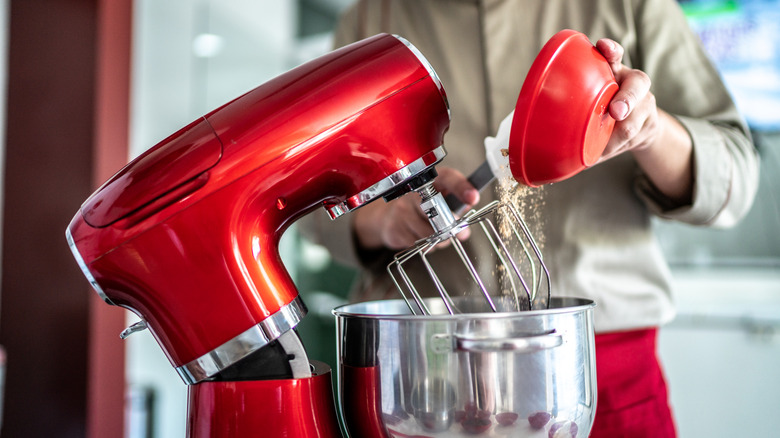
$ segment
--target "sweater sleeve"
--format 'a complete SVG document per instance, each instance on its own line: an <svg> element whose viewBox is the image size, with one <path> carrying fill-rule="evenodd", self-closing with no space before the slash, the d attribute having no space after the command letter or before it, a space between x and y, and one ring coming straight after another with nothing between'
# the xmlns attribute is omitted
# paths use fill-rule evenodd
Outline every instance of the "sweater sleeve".
<svg viewBox="0 0 780 438"><path fill-rule="evenodd" d="M639 176L636 187L638 194L652 212L661 217L691 224L724 228L735 225L750 209L758 187L759 159L746 124L737 109L719 74L688 24L680 8L674 0L641 0L637 13L637 46L634 50L635 67L645 71L651 79L658 106L676 117L690 134L693 144L693 167L694 183L692 204L682 206L676 205L660 193L644 175Z"/></svg>

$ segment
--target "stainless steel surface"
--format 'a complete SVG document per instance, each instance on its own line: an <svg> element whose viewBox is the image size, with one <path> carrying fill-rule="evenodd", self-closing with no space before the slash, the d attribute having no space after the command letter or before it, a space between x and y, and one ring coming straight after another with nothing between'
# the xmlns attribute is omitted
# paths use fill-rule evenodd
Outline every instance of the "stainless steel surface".
<svg viewBox="0 0 780 438"><path fill-rule="evenodd" d="M120 338L124 340L131 335L137 332L145 330L148 328L146 321L143 319L131 325L124 330L120 334Z"/></svg>
<svg viewBox="0 0 780 438"><path fill-rule="evenodd" d="M433 183L431 182L416 190L421 196L421 208L432 225L435 232L440 233L446 232L455 224L456 220L445 199L442 195L433 188Z"/></svg>
<svg viewBox="0 0 780 438"><path fill-rule="evenodd" d="M289 330L283 334L277 339L287 355L291 369L293 378L296 379L310 378L312 375L312 369L306 351L300 338L295 330Z"/></svg>
<svg viewBox="0 0 780 438"><path fill-rule="evenodd" d="M563 342L562 337L553 330L552 332L535 336L527 336L496 338L481 338L467 337L456 335L452 336L453 346L453 351L479 353L499 352L508 351L519 353L530 353L544 350L560 346Z"/></svg>
<svg viewBox="0 0 780 438"><path fill-rule="evenodd" d="M437 295L441 297L447 313L454 314L466 311L454 304L453 297L464 292L482 296L490 311L514 311L546 308L550 298L550 276L537 243L517 209L511 204L496 201L479 210L468 211L461 219L456 220L443 198L430 184L418 189L422 198L422 207L436 233L420 241L412 247L397 254L387 270L412 313L416 314L429 315L437 313L427 307L423 298ZM472 230L470 239L485 239L496 254L498 265L492 272L493 278L487 278L479 273L473 258L466 250L457 235L468 228ZM456 291L448 290L441 278L441 271L430 260L434 251L455 251L463 267L444 266L447 275L456 275L460 271L466 272L462 282L458 282L462 290ZM415 284L407 270L410 265L421 263L432 281L427 285ZM447 248L441 248L446 242Z"/></svg>
<svg viewBox="0 0 780 438"><path fill-rule="evenodd" d="M429 316L412 315L405 300L377 301L343 306L333 310L337 320L340 401L350 394L365 394L376 390L381 394L365 403L376 403L377 422L392 436L456 437L461 436L506 437L546 437L555 423L574 422L579 430L578 436L587 436L595 414L596 398L595 356L592 317L593 301L573 298L551 298L548 309L519 312L469 313L468 310L485 308L484 300L479 296L455 299L453 303L467 313L450 315L442 299L427 299L424 304L434 314ZM343 374L373 370L379 378L371 384L363 383L364 387L354 387L356 380ZM534 415L550 419L536 429L528 418ZM348 430L351 418L345 412Z"/></svg>

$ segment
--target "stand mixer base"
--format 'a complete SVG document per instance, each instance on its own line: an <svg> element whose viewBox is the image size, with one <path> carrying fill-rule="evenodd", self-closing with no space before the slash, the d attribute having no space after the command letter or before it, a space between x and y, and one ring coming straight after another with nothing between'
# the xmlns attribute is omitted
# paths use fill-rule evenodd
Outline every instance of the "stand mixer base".
<svg viewBox="0 0 780 438"><path fill-rule="evenodd" d="M342 438L337 418L332 388L330 367L322 362L312 361L314 371L311 377L296 379L230 381L206 381L188 387L188 415L187 438L208 438L219 437L244 438L260 436L298 438Z"/></svg>

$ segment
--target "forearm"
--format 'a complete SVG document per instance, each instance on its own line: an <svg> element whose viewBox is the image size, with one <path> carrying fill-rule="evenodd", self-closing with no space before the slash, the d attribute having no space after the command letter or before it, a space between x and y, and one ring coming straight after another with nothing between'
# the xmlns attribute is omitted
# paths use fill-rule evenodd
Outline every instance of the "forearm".
<svg viewBox="0 0 780 438"><path fill-rule="evenodd" d="M634 156L638 164L648 178L659 191L678 205L688 205L692 202L693 182L693 148L691 138L687 131L678 120L659 108L658 115L659 132L653 144L647 147L633 150Z"/></svg>
<svg viewBox="0 0 780 438"><path fill-rule="evenodd" d="M719 121L714 122L697 118L677 116L693 140L694 150L692 158L694 185L692 205L678 207L666 205L652 193L659 191L655 186L642 188L641 179L639 188L652 211L662 217L695 225L703 225L721 228L726 228L734 225L748 212L753 201L758 186L759 172L759 157L746 128L737 122ZM649 178L645 177L645 181L650 184Z"/></svg>

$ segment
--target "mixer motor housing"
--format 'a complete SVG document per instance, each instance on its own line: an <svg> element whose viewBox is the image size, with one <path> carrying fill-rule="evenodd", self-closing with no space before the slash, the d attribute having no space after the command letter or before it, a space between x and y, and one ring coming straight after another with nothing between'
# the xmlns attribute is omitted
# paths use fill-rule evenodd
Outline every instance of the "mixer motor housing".
<svg viewBox="0 0 780 438"><path fill-rule="evenodd" d="M135 328L148 328L187 385L225 381L269 380L278 382L277 388L296 388L287 394L298 404L313 403L306 391L329 391L329 385L311 383L306 390L294 381L328 375L330 371L293 363L307 358L301 345L291 355L281 339L296 344L293 330L307 311L281 259L278 246L282 234L297 219L323 205L333 218L380 198L391 198L417 187L416 176L435 176L434 165L444 157L443 137L449 126L449 110L443 87L425 58L410 44L398 36L381 34L329 53L273 79L189 124L128 164L84 202L67 229L67 239L77 261L94 288L107 303L130 309L143 320ZM339 436L316 430L324 427L302 426L305 416L322 414L290 413L290 426L279 426L283 436ZM190 413L219 411L214 402L217 393L200 386L190 392ZM284 362L282 373L265 373L262 365L231 376L233 367L264 356ZM205 414L206 421L191 423L190 436L202 436L203 424L234 416ZM248 390L244 397L268 397L268 392Z"/></svg>

